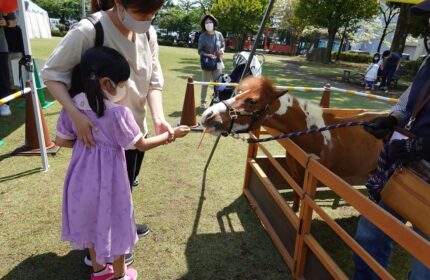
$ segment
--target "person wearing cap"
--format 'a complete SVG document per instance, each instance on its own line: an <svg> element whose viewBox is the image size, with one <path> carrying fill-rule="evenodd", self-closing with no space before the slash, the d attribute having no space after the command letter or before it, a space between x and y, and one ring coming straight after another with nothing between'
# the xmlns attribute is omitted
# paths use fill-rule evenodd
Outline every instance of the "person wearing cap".
<svg viewBox="0 0 430 280"><path fill-rule="evenodd" d="M393 107L390 113L387 117L379 117L371 120L372 125L365 126L365 130L377 138L380 139L386 138L393 130L394 126L404 127L410 123L412 113L416 104L423 101L430 93L430 61L428 57L423 63L416 75L412 83L399 99L398 103ZM424 159L430 161L430 103L428 100L417 116L410 129L414 137L400 139L392 136L388 151L387 162L405 165ZM356 241L377 261L386 269L388 266L393 246L393 241L383 232L364 217L362 216L359 220L355 237ZM380 279L376 274L358 255L354 255L355 268L353 278L354 280L367 279L365 280ZM379 193L389 178L385 178L379 182L375 181L371 178L366 182L366 186L374 183L373 187L377 186L379 191L369 191L369 197L402 222L407 222L403 218L381 202ZM430 279L430 268L425 265L413 257L410 271L408 277L409 280L417 280ZM430 15L430 0L425 1L412 7L410 11L416 15ZM430 241L430 237L421 232L418 228L414 227L414 231L425 239ZM388 163L385 171L392 167Z"/></svg>
<svg viewBox="0 0 430 280"><path fill-rule="evenodd" d="M201 20L200 24L203 31L199 38L198 45L198 52L200 56L209 57L207 58L218 61L216 70L206 70L202 69L202 78L204 82L208 82L215 79L221 72L224 67L222 60L224 53L225 45L225 41L223 36L221 32L216 31L219 24L217 19L211 15L204 15ZM202 86L201 93L201 108L206 108L206 101L208 86Z"/></svg>

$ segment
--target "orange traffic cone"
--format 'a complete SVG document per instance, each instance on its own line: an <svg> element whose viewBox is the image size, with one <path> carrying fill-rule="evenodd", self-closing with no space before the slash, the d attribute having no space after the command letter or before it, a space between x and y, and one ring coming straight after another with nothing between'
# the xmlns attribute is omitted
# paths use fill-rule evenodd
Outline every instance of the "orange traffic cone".
<svg viewBox="0 0 430 280"><path fill-rule="evenodd" d="M182 125L186 125L190 127L192 131L202 131L203 129L201 125L197 122L195 103L194 88L193 79L192 77L188 77L188 81L187 85L186 90L183 106L180 123L178 124Z"/></svg>
<svg viewBox="0 0 430 280"><path fill-rule="evenodd" d="M324 90L323 94L321 98L320 105L320 107L325 108L329 108L330 106L330 101L331 85L329 83L324 86Z"/></svg>
<svg viewBox="0 0 430 280"><path fill-rule="evenodd" d="M35 116L32 98L31 93L27 93L25 97L26 104L25 109L25 145L21 147L16 149L13 153L15 155L40 155L40 150L38 137L37 132ZM61 148L57 146L51 141L42 110L39 103L42 126L43 130L46 149L48 154L55 154ZM27 86L30 86L28 82Z"/></svg>

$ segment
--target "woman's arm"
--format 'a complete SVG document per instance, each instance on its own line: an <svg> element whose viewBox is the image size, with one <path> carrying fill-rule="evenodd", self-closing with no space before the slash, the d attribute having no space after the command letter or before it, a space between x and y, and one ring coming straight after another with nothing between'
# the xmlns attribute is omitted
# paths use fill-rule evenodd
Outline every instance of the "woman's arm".
<svg viewBox="0 0 430 280"><path fill-rule="evenodd" d="M54 141L57 146L68 148L73 148L73 146L75 142L75 140L67 140L62 138L58 136L56 136L55 141Z"/></svg>

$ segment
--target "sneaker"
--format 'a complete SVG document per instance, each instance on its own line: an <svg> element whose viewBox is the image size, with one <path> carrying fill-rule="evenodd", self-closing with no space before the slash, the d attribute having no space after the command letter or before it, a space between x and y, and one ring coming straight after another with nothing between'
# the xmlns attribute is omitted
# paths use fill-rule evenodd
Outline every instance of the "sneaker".
<svg viewBox="0 0 430 280"><path fill-rule="evenodd" d="M112 265L106 265L106 266L103 270L96 273L92 273L90 277L90 280L105 280L112 279L114 275L114 271Z"/></svg>
<svg viewBox="0 0 430 280"><path fill-rule="evenodd" d="M202 109L206 109L207 107L207 103L208 102L205 101L201 102L200 108Z"/></svg>
<svg viewBox="0 0 430 280"><path fill-rule="evenodd" d="M10 108L7 104L3 104L5 105L0 105L0 116L10 116L12 114Z"/></svg>
<svg viewBox="0 0 430 280"><path fill-rule="evenodd" d="M136 179L132 182L132 186L134 187L137 187L139 185L139 181L140 180Z"/></svg>
<svg viewBox="0 0 430 280"><path fill-rule="evenodd" d="M136 270L132 268L128 268L126 271L124 276L120 278L116 279L119 280L136 280L137 278L137 272Z"/></svg>
<svg viewBox="0 0 430 280"><path fill-rule="evenodd" d="M131 265L134 261L134 256L131 252L130 254L125 254L125 262L126 266L127 266ZM86 266L91 267L92 267L92 263L91 258L89 252L87 252L86 256L84 258L84 262ZM110 265L109 263L108 267Z"/></svg>
<svg viewBox="0 0 430 280"><path fill-rule="evenodd" d="M148 225L146 224L136 224L137 233L139 237L143 237L149 234L150 230Z"/></svg>

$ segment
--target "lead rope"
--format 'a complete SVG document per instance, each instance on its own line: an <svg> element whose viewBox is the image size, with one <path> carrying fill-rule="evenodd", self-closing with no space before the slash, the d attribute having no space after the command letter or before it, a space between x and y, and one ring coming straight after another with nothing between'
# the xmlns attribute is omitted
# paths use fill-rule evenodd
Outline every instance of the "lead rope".
<svg viewBox="0 0 430 280"><path fill-rule="evenodd" d="M396 169L397 167L401 166L401 163L398 159L395 163L390 162L388 157L389 141L384 141L384 145L382 150L379 156L377 167L374 173L370 175L368 179L365 184L365 185L368 190L369 198L376 203L380 203L381 197L380 193L383 188Z"/></svg>
<svg viewBox="0 0 430 280"><path fill-rule="evenodd" d="M241 139L247 142L248 143L255 143L268 142L270 141L283 139L296 137L315 133L334 129L346 127L361 126L368 125L366 126L370 126L374 125L371 122L367 121L362 121L358 122L349 122L332 125L327 126L319 128L310 128L312 129L302 131L289 133L265 138L258 139L254 138L242 138L237 135L238 134L233 134L232 136L237 139Z"/></svg>

